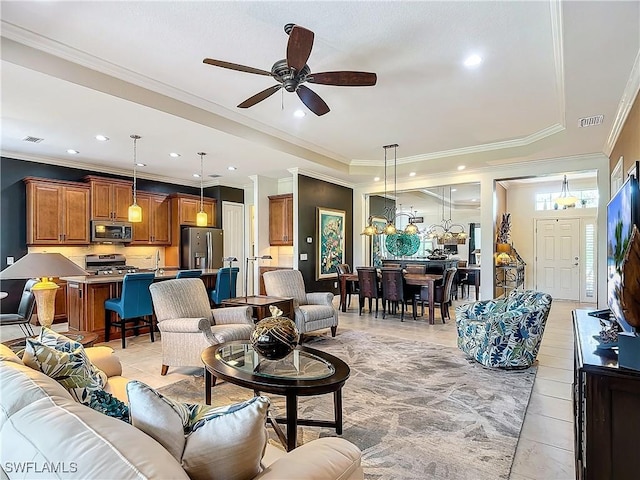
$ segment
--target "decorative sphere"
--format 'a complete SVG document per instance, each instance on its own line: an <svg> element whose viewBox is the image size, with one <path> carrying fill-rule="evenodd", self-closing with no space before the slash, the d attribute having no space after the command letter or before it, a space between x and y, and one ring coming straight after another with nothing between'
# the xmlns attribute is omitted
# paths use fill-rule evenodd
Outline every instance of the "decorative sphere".
<svg viewBox="0 0 640 480"><path fill-rule="evenodd" d="M298 342L299 338L299 332L294 322L285 317L276 316L278 317L269 317L258 322L251 336L251 342L255 351L264 357L270 360L278 360L284 358L294 349Z"/></svg>

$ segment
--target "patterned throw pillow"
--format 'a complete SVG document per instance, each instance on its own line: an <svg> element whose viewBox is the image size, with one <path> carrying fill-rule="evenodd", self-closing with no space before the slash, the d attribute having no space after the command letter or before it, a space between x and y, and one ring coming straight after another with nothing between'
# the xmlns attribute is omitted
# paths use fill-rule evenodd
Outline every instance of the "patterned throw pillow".
<svg viewBox="0 0 640 480"><path fill-rule="evenodd" d="M103 390L97 390L92 392L89 398L88 406L95 410L107 415L121 420L130 423L129 409L127 405L109 393Z"/></svg>
<svg viewBox="0 0 640 480"><path fill-rule="evenodd" d="M245 402L222 407L178 403L162 395L143 383L131 380L127 385L127 391L130 409L131 423L163 445L182 465L186 472L192 480L207 479L244 480L254 478L261 470L261 461L267 444L267 434L265 426L267 412L270 404L268 398L259 396Z"/></svg>

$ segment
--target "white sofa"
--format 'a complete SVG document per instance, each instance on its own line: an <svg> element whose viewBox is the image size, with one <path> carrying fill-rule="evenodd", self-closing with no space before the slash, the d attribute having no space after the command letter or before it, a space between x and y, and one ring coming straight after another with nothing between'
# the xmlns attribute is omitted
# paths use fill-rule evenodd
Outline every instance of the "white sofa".
<svg viewBox="0 0 640 480"><path fill-rule="evenodd" d="M151 437L127 423L100 413L74 401L67 391L53 379L27 366L6 346L0 344L0 457L2 478L148 479L188 479L187 475L173 456ZM287 453L268 444L263 461L265 469L254 478L267 480L306 479L328 480L332 479L349 480L364 479L361 464L361 453L356 446L341 438L329 437L313 441ZM109 378L105 389L122 400L126 401L125 387L128 380L122 376L120 363L109 347L92 347L85 350L95 365L106 373Z"/></svg>

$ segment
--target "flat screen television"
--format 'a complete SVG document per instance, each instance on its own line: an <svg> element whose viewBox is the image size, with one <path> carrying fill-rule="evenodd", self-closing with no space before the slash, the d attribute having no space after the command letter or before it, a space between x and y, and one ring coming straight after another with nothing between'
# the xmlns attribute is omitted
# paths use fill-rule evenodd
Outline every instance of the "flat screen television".
<svg viewBox="0 0 640 480"><path fill-rule="evenodd" d="M624 331L633 332L634 328L626 322L620 305L618 293L621 279L621 266L631 234L633 225L639 222L639 212L640 193L638 187L638 162L636 162L636 169L635 176L629 176L625 182L611 199L607 206L607 277L608 305L611 312Z"/></svg>

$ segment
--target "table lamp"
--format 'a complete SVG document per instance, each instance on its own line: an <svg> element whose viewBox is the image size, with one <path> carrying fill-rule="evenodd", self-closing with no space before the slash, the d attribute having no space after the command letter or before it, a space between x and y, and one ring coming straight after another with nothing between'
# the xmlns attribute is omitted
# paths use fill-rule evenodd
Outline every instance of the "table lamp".
<svg viewBox="0 0 640 480"><path fill-rule="evenodd" d="M21 279L40 278L39 282L34 285L31 290L34 294L36 300L38 320L41 326L50 328L53 322L55 311L55 295L59 286L52 281L53 277L75 276L86 275L88 273L60 253L29 253L0 272L0 279Z"/></svg>
<svg viewBox="0 0 640 480"><path fill-rule="evenodd" d="M272 255L264 255L262 256L247 257L246 259L245 266L245 283L244 287L245 297L245 301L248 297L248 265L250 260L253 261L260 259L272 259Z"/></svg>

